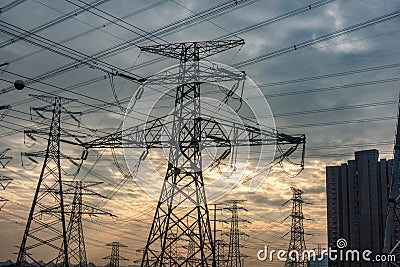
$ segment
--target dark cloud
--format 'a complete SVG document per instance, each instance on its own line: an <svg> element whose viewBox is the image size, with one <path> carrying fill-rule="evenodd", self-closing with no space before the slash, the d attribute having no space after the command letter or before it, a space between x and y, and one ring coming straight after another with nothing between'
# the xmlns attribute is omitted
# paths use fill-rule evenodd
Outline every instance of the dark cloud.
<svg viewBox="0 0 400 267"><path fill-rule="evenodd" d="M306 133L308 148L322 148L307 151L306 169L298 178L285 177L279 167L273 170L259 191L249 195L246 188L240 187L225 198L246 199L251 216L263 215L272 218L284 219L289 213L290 207L283 208L281 204L291 198L290 186L299 186L306 192L305 197L313 203L307 210L307 215L315 219L314 224L306 222L306 226L315 231L315 225L319 225L318 232L310 242L326 242L324 199L324 165L337 164L350 158L357 148L323 149L329 145L373 143L393 140L395 120L313 127L283 128L284 133ZM246 73L258 84L309 77L400 62L398 47L400 36L398 29L399 18L310 47L245 67ZM239 35L247 41L243 48L221 54L211 59L220 62L232 64L286 47L398 10L400 3L394 0L366 0L348 1L340 0L325 6L247 33ZM10 147L14 159L3 173L9 173L15 180L3 195L12 200L7 206L0 220L0 260L15 259L13 246L19 244L25 221L6 213L14 210L26 217L38 176L40 164L30 170L21 169L20 152L41 150L45 146L46 140L38 140L35 146L30 148L23 144L23 134L15 129L22 131L24 127L42 128L43 124L30 121L30 106L41 106L42 102L30 99L29 93L51 92L58 89L50 85L37 83L22 91L12 91L1 96L0 104L12 104L14 110L1 123L1 133L13 133L7 136L1 135L0 148ZM185 17L215 5L215 1L165 1L154 8L126 19L125 29L117 25L103 27L65 43L69 47L89 55L129 40ZM144 245L155 202L133 183L129 182L105 208L116 211L121 219L88 220L85 225L104 227L104 243L119 238L130 245L129 252L138 257L134 251ZM274 114L339 107L398 99L398 82L390 82L322 92L267 98ZM309 4L310 1L287 1L275 0L258 2L196 26L162 37L165 41L208 40ZM71 104L71 109L88 110L91 106L115 101L107 75L100 71L84 66L46 80L53 85L65 88L100 76L99 80L74 89L82 95L61 91L57 94L77 99L76 103ZM5 69L18 75L0 72L0 79L14 81L22 76L33 77L73 61L48 51L25 57L40 48L22 41L18 41L0 49L0 59L12 63ZM76 9L73 5L63 1L36 0L26 1L10 11L1 14L1 20L30 31L43 23ZM278 127L393 116L397 114L396 104L365 108L275 118ZM265 95L287 92L292 92L392 78L398 76L398 68L271 87L260 87ZM59 42L107 23L105 19L87 11L73 18L39 32L40 36ZM110 152L91 152L87 164L87 169L101 157L94 170L87 179L104 181L100 191L103 195L109 193L123 178L114 165ZM95 135L116 130L123 118L123 113L116 107L110 109L104 104L104 110L83 116L81 132L93 134L84 127L100 129ZM119 54L103 60L123 68L133 67L156 57L145 53L140 53L137 47L133 46ZM124 16L157 1L110 1L97 7L118 17ZM139 85L115 78L115 89L120 99L129 99ZM165 60L159 63L136 69L131 72L146 77L177 62L173 60ZM100 259L107 253L106 249L94 245L88 250L90 259L100 264L105 264ZM263 221L258 217L258 227L286 233L286 229L275 229L276 225L267 220ZM107 223L124 230L123 234L106 227ZM163 41L148 35L152 39L140 44L150 44ZM4 33L0 33L0 43L12 38ZM374 147L384 151L392 151L392 145ZM119 162L126 168L121 151L118 151ZM0 88L6 88L11 84L0 80ZM339 154L340 157L326 157L325 154ZM69 150L67 152L79 155L81 151ZM139 174L145 177L152 174L144 171ZM380 153L388 159L391 153ZM88 229L90 234L100 234ZM72 125L67 126L72 129L77 129ZM160 171L166 167L159 165ZM88 173L84 169L82 176Z"/></svg>

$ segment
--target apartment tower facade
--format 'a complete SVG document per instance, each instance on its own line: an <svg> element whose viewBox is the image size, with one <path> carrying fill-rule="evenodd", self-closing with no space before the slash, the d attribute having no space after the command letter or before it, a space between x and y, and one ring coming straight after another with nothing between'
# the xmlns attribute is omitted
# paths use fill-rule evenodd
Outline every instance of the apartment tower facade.
<svg viewBox="0 0 400 267"><path fill-rule="evenodd" d="M339 166L326 166L326 173L327 214L328 228L328 245L332 248L337 248L337 240L344 239L347 241L347 246L343 250L349 249L362 251L369 250L376 254L382 253L386 220L389 190L390 177L392 168L393 160L379 159L379 151L374 149L355 152L355 159L342 164ZM381 263L373 262L369 262L343 261L338 260L329 262L329 267L373 267L381 266Z"/></svg>

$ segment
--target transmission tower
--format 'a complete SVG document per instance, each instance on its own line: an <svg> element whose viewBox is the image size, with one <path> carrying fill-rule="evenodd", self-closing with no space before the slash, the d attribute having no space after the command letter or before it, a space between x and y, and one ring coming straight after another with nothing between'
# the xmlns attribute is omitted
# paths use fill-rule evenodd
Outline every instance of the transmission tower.
<svg viewBox="0 0 400 267"><path fill-rule="evenodd" d="M187 252L187 258L191 258L189 259L186 265L186 267L194 267L196 266L196 262L197 260L193 257L190 256L194 254L195 254L195 243L193 241L194 238L190 238L189 241Z"/></svg>
<svg viewBox="0 0 400 267"><path fill-rule="evenodd" d="M285 263L285 267L307 267L307 259L302 257L303 251L306 250L306 247L304 235L304 229L303 222L304 218L302 210L302 206L304 202L302 198L303 191L302 190L291 187L292 192L293 196L291 200L293 204L292 205L292 212L289 217L292 217L291 232L290 230L291 237L287 256L287 260Z"/></svg>
<svg viewBox="0 0 400 267"><path fill-rule="evenodd" d="M62 176L63 169L60 163L62 159L72 160L79 160L79 158L70 157L62 153L60 147L60 138L65 137L72 137L67 131L61 128L61 117L63 112L70 113L65 110L64 105L71 103L74 99L34 95L31 96L48 103L49 105L39 108L43 112L51 112L52 114L50 129L38 129L31 132L48 136L47 147L45 151L22 153L29 158L39 157L44 159L38 182L19 251L17 259L17 265L20 266L24 264L26 259L28 258L40 266L46 265L55 261L62 254L64 267L69 265L67 230L65 211ZM35 252L40 253L45 252L50 258L44 263L39 261ZM43 211L52 209L60 212L48 213Z"/></svg>
<svg viewBox="0 0 400 267"><path fill-rule="evenodd" d="M62 183L67 187L63 192L64 196L71 194L73 197L72 203L70 209L65 209L65 214L69 214L69 220L67 230L67 239L69 262L75 266L86 267L87 265L86 248L85 250L84 234L82 222L82 215L108 215L113 216L112 214L87 204L83 203L83 195L104 197L89 188L103 183L101 182L66 181ZM60 251L56 264L62 264L64 259L62 251ZM56 209L47 209L42 211L45 213L60 213L60 211Z"/></svg>
<svg viewBox="0 0 400 267"><path fill-rule="evenodd" d="M111 246L112 248L111 255L108 256L103 258L104 259L108 259L110 260L109 265L109 267L119 267L119 262L122 260L129 260L121 256L120 255L120 247L128 247L118 242L113 242L111 243L106 244L106 246Z"/></svg>
<svg viewBox="0 0 400 267"><path fill-rule="evenodd" d="M0 196L0 212L2 209L9 200Z"/></svg>
<svg viewBox="0 0 400 267"><path fill-rule="evenodd" d="M224 223L226 223L226 221L221 219L217 219L217 211L221 211L224 209L222 208L217 208L217 206L224 204L222 203L215 203L213 204L214 208L209 210L214 212L213 213L213 220L212 218L213 224L213 238L215 246L215 252L216 266L222 266L221 263L222 261L223 263L224 251L222 236L218 240L217 237L217 232L221 232L223 231L217 229L217 222Z"/></svg>
<svg viewBox="0 0 400 267"><path fill-rule="evenodd" d="M11 183L12 180L13 182L13 179L9 177L2 175L0 175L0 188L1 186L0 190L1 189L5 190L7 186Z"/></svg>
<svg viewBox="0 0 400 267"><path fill-rule="evenodd" d="M399 228L400 224L400 185L400 99L399 97L398 110L398 114L395 137L394 154L389 196L385 233L384 246L383 251L386 255L395 253L399 254L400 248L400 242L399 233L395 234L395 223ZM392 264L388 262L383 262L381 266L385 267ZM398 257L400 255L395 255Z"/></svg>
<svg viewBox="0 0 400 267"><path fill-rule="evenodd" d="M0 121L4 119L4 118L8 113L11 108L11 106L9 105L0 105L0 110L4 110L3 114L0 115Z"/></svg>
<svg viewBox="0 0 400 267"><path fill-rule="evenodd" d="M229 244L225 242L222 238L218 238L220 239L216 239L216 264L217 262L216 266L219 267L225 267L227 263L227 259L225 251L226 246L227 247L229 247Z"/></svg>
<svg viewBox="0 0 400 267"><path fill-rule="evenodd" d="M224 209L231 211L231 217L229 221L231 226L230 227L229 240L227 260L226 267L242 267L242 262L241 258L244 256L240 252L241 245L240 244L240 236L247 235L239 230L239 223L245 222L249 223L249 221L244 219L240 219L238 212L240 210L248 211L244 207L238 206L238 202L239 203L245 202L245 200L231 200L226 202L231 206Z"/></svg>
<svg viewBox="0 0 400 267"><path fill-rule="evenodd" d="M0 165L4 168L6 167L9 162L13 159L11 156L6 156L6 153L11 150L8 148L0 152Z"/></svg>
<svg viewBox="0 0 400 267"><path fill-rule="evenodd" d="M173 259L172 266L184 266L193 259L197 259L197 266L216 266L215 251L204 184L202 165L202 150L213 147L226 148L225 158L230 154L233 147L244 146L281 145L288 145L292 147L275 158L276 162L281 161L295 151L302 144L304 149L305 135L292 136L274 131L261 130L258 126L240 125L226 121L224 125L211 118L203 117L200 108L201 86L200 77L218 77L218 81L240 81L244 79L244 73L238 74L221 69L214 69L210 67L205 71L200 71L200 60L218 53L244 44L244 40L226 40L221 41L190 42L140 47L141 51L148 52L173 58L180 61L178 74L171 74L169 70L162 72L159 81L150 78L146 81L162 84L179 84L174 90L174 109L172 113L172 120L166 122L162 117L146 122L144 128L140 125L82 144L86 149L97 148L122 148L169 149L168 165L158 203L143 254L141 266L146 267L155 266L159 267L170 266L169 260ZM180 240L190 240L194 243L195 249L190 257L176 257L171 254L171 247L180 247ZM228 133L223 130L224 126L230 129Z"/></svg>
<svg viewBox="0 0 400 267"><path fill-rule="evenodd" d="M10 183L13 179L9 177L1 175L0 176L0 190L5 190L6 188ZM0 196L0 212L1 210L9 200L5 198Z"/></svg>
<svg viewBox="0 0 400 267"><path fill-rule="evenodd" d="M169 154L169 162L163 187L145 249L142 262L142 267L155 266L165 266L164 258L172 258L168 253L168 247L179 241L179 237L169 242L165 242L167 236L178 231L188 236L193 243L194 249L184 262L175 261L172 266L180 266L195 259L199 261L200 266L215 266L215 252L204 185L202 169L202 158L200 149L202 122L198 119L201 113L200 108L200 83L193 81L185 84L186 77L199 76L199 61L204 58L243 44L243 41L228 41L222 42L185 43L143 47L140 50L180 60L180 68L181 77L177 78L178 86L176 94L174 120L172 128L172 136L185 136L181 143L184 147L171 147ZM189 209L183 214L177 215L180 205L173 203L178 199L181 204L188 201L198 207ZM180 190L176 190L179 186L189 190L189 194ZM189 165L190 171L180 171L184 169ZM189 121L192 125L186 125ZM182 164L182 160L187 164ZM155 256L156 260L151 259Z"/></svg>

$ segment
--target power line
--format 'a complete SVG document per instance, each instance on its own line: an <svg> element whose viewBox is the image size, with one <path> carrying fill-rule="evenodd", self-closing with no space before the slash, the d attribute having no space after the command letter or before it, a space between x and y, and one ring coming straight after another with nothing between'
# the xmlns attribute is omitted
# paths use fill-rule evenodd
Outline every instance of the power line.
<svg viewBox="0 0 400 267"><path fill-rule="evenodd" d="M93 58L83 53L38 35L25 30L21 28L1 20L0 19L0 23L2 23L3 29L0 29L2 32L10 35L16 37L20 34L21 35L30 33L27 37L20 37L25 41L32 44L50 51L57 54L73 60L78 62L81 64L86 65L93 69L97 69L105 72L111 75L119 76L123 77L127 76L131 78L128 79L138 82L145 80L144 78L131 74L120 68ZM3 88L2 94L6 92ZM124 76L118 74L121 72ZM32 81L28 81L29 84Z"/></svg>
<svg viewBox="0 0 400 267"><path fill-rule="evenodd" d="M149 34L161 37L174 33L199 24L210 18L214 18L233 11L256 2L260 0L240 0L235 2L229 1L207 9L194 15L193 15L152 31ZM147 38L138 37L113 46L109 48L100 51L88 56L92 60L99 60L107 58L120 53L140 43L147 41ZM79 62L73 62L49 71L37 76L32 80L38 81L48 79L76 68L82 66L83 62L77 61ZM12 88L11 87L1 90L0 94L9 92Z"/></svg>
<svg viewBox="0 0 400 267"><path fill-rule="evenodd" d="M385 101L368 103L352 105L336 107L328 108L323 108L311 110L306 110L276 114L274 116L275 118L291 116L304 115L312 114L316 114L328 112L332 112L348 110L367 108L382 106L388 105L392 105L397 104L397 101L393 101L389 100L390 101Z"/></svg>
<svg viewBox="0 0 400 267"><path fill-rule="evenodd" d="M108 27L114 23L114 21L113 21L102 24L96 27L88 24L92 29L85 31L82 32L71 37L59 41L60 45L77 39L94 32L97 31L104 31L103 27L104 28ZM120 19L123 20L130 18L162 5L170 0L161 0L157 2L149 5L140 9L138 9L128 14L121 17ZM15 59L10 61L10 63L13 63L36 54L44 51L46 49L40 49L25 55L19 57ZM125 41L127 41L117 37L115 38ZM111 35L115 37L113 34Z"/></svg>
<svg viewBox="0 0 400 267"><path fill-rule="evenodd" d="M222 36L218 37L217 40L239 35L244 33L258 29L281 21L292 17L315 9L323 6L330 3L337 1L338 0L323 0L321 1L317 1L283 14L277 16L254 24L240 29Z"/></svg>
<svg viewBox="0 0 400 267"><path fill-rule="evenodd" d="M0 8L0 15L3 14L8 11L16 7L26 1L27 0L15 0L11 2L4 6Z"/></svg>
<svg viewBox="0 0 400 267"><path fill-rule="evenodd" d="M369 72L394 68L396 68L400 67L400 63L395 63L393 64L383 65L353 70L335 73L327 74L316 76L306 77L295 79L282 81L267 83L262 84L258 84L259 87L269 87L278 86L302 82L319 80L321 79L334 78L342 76L352 75L357 74Z"/></svg>
<svg viewBox="0 0 400 267"><path fill-rule="evenodd" d="M142 37L148 38L151 41L158 43L157 41L154 41L153 38L160 40L166 43L168 43L167 41L142 29L115 16L96 7L93 7L93 9L98 11L114 19L115 20L111 20L102 15L101 15L89 10L87 11L107 21L124 29L128 31L136 34ZM86 7L81 6L69 0L65 0L68 2L73 5L74 5L83 9L88 8L92 8L92 5L79 0L78 1L86 6ZM139 33L134 31L129 28L118 23L115 21L121 22L126 25L140 31L144 32L144 34ZM149 37L151 36L154 38Z"/></svg>
<svg viewBox="0 0 400 267"><path fill-rule="evenodd" d="M368 20L364 22L360 23L321 36L286 47L281 49L240 62L233 65L235 67L240 68L266 60L302 49L316 44L322 42L357 31L381 23L385 22L389 20L394 19L400 16L400 10L386 14L373 19Z"/></svg>
<svg viewBox="0 0 400 267"><path fill-rule="evenodd" d="M87 84L91 84L93 83L104 79L103 77L99 77L80 84L78 84L78 87L83 86ZM330 1L319 1L314 3L310 5L313 6L315 5L315 7L322 5L323 3L327 3ZM144 64L140 64L143 66L148 65L148 63L152 63L151 64L161 61L157 59L148 62ZM275 18L273 19L271 19L270 23L267 24L269 24L273 22L274 21L280 21ZM126 70L128 71L133 69L131 68L130 68ZM74 86L70 89L74 88L78 88L75 86ZM294 10L293 12L290 12L287 14L295 12ZM300 8L303 10L304 10L304 8ZM136 66L139 67L141 66ZM250 30L249 28L248 30Z"/></svg>
<svg viewBox="0 0 400 267"><path fill-rule="evenodd" d="M382 122L384 121L396 119L396 116L385 116L387 117L383 117L367 118L363 119L345 120L341 121L321 122L305 124L293 125L281 126L277 128L281 129L286 129L303 128L314 127L340 125L352 124L356 123L375 122Z"/></svg>
<svg viewBox="0 0 400 267"><path fill-rule="evenodd" d="M266 98L272 98L286 96L290 96L306 94L319 92L332 91L351 88L381 84L396 82L400 81L400 77L394 77L392 78L380 79L376 80L372 80L364 82L354 83L335 86L326 87L296 91L292 91L265 95Z"/></svg>
<svg viewBox="0 0 400 267"><path fill-rule="evenodd" d="M35 34L58 24L66 21L78 15L87 11L88 10L84 9L79 8L79 9L74 10L62 16L56 18L41 25L36 27L29 31L29 33L23 34L22 34L16 38L13 38L6 41L1 42L0 45L0 49L12 44L23 38L27 37L31 34ZM91 6L94 7L103 4L111 0L98 0L91 2Z"/></svg>

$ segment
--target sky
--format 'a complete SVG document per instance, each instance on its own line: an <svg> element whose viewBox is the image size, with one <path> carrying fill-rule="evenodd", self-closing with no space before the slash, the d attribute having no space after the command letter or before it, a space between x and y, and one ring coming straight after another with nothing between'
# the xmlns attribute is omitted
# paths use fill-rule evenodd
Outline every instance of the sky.
<svg viewBox="0 0 400 267"><path fill-rule="evenodd" d="M325 166L339 164L353 158L355 151L374 148L380 150L380 158L391 158L396 124L400 62L398 17L319 42L320 37L398 11L400 2L393 0L337 0L315 7L313 1L266 0L238 1L206 1L172 0L150 1L106 0L102 1L76 0L60 1L26 0L11 8L3 8L15 1L1 0L0 27L0 63L10 63L0 68L0 105L10 105L12 109L0 111L0 150L11 148L6 154L14 158L0 173L14 179L0 195L9 200L0 212L0 261L14 260L22 237L43 161L40 157L36 164L20 153L41 151L46 148L47 136L36 137L36 141L24 135L24 129L48 129L50 113L36 112L30 107L41 107L48 104L29 95L49 94L75 99L65 107L70 111L81 111L80 125L67 114L63 114L63 127L81 135L80 140L86 141L115 132L123 121L126 107L139 88L139 84L116 76L111 79L107 73L125 69L133 76L148 77L178 63L175 59L162 59L158 56L140 51L139 46L192 41L214 40L220 38L243 39L245 44L209 58L210 61L222 63L242 71L256 84L268 103L277 131L289 134L305 134L307 139L304 171L294 177L299 167L288 164L263 169L259 177L266 178L256 192L248 192L248 185L239 185L217 202L233 199L247 200L241 204L248 210L239 212L240 217L251 222L242 224L241 229L249 235L242 240L242 253L248 256L245 261L252 266L282 266L282 263L261 263L256 260L257 251L268 245L284 250L289 246L290 204L281 205L291 198L291 186L303 189L306 202L304 206L306 241L308 249L327 245L325 182ZM145 193L137 183L128 179L110 201L104 201L95 196L84 196L84 202L116 215L86 216L83 221L88 260L100 265L108 263L103 258L111 253L107 243L118 241L128 246L121 249L121 255L129 259L124 265L130 265L141 258L140 248L144 248L157 201ZM108 195L124 180L124 176L117 167L111 149L92 149L76 178L103 183L91 188L100 194ZM155 152L149 156L156 171L143 167L138 169L137 179L146 180L148 176L162 181L166 166L160 153ZM62 144L62 152L72 157L80 157L82 150L77 146ZM72 63L86 55L100 56L101 63L95 61L75 67ZM116 149L114 153L120 168L127 174L128 168L122 149ZM134 165L143 150L130 150L129 165ZM13 90L13 82L20 79L26 81L31 79L23 90ZM61 164L71 174L77 168L66 159ZM218 217L227 220L230 215L228 210L218 211ZM291 16L282 16L308 6L312 8ZM218 227L224 232L229 231L229 225L219 222ZM219 90L214 86L205 91L207 97L212 97L212 90ZM25 31L37 34L16 38ZM87 3L96 3L96 7L83 9ZM146 108L146 103L139 100L139 107ZM295 154L293 160L298 163L299 155ZM76 10L77 15L65 17ZM248 172L254 171L249 163ZM66 181L75 176L65 176Z"/></svg>

